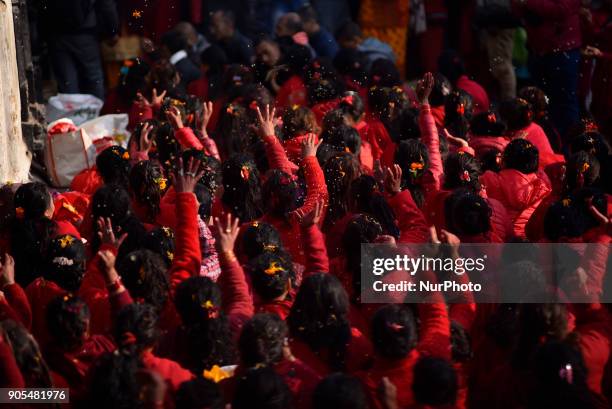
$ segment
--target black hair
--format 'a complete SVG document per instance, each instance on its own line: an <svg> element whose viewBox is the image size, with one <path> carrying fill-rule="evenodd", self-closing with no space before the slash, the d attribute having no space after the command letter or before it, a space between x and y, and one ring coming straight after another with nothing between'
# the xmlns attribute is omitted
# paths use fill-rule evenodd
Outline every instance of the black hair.
<svg viewBox="0 0 612 409"><path fill-rule="evenodd" d="M90 318L90 313L89 308L85 302L78 297L68 294L58 296L49 302L46 311L46 320L49 332L53 343L58 346L67 351L71 351L81 346L88 331Z"/></svg>
<svg viewBox="0 0 612 409"><path fill-rule="evenodd" d="M213 44L205 49L200 56L201 63L209 68L206 74L208 81L208 96L210 100L216 100L222 92L222 84L224 71L229 62L227 55L221 47Z"/></svg>
<svg viewBox="0 0 612 409"><path fill-rule="evenodd" d="M329 60L322 58L317 58L308 65L305 72L306 86L309 101L311 106L323 102L338 98L344 91L344 85L334 67Z"/></svg>
<svg viewBox="0 0 612 409"><path fill-rule="evenodd" d="M414 367L414 375L412 388L416 402L423 405L439 406L440 405L454 405L457 399L458 387L458 377L454 368L451 363L444 359L435 357L421 357Z"/></svg>
<svg viewBox="0 0 612 409"><path fill-rule="evenodd" d="M164 168L166 174L170 174L173 169L172 168L180 156L181 147L174 135L174 130L171 124L167 122L160 123L160 125L155 134L155 141L157 149L157 154L159 162Z"/></svg>
<svg viewBox="0 0 612 409"><path fill-rule="evenodd" d="M326 162L323 170L329 193L329 203L328 210L326 215L325 224L327 226L343 217L349 210L349 200L350 186L353 180L357 178L361 173L361 169L359 161L353 154L344 152L331 158Z"/></svg>
<svg viewBox="0 0 612 409"><path fill-rule="evenodd" d="M437 63L439 72L448 78L449 81L454 85L460 77L466 74L466 70L465 65L462 59L457 51L453 50L445 50L439 55Z"/></svg>
<svg viewBox="0 0 612 409"><path fill-rule="evenodd" d="M140 144L142 135L142 131L145 125L148 125L152 128L149 134L149 138L153 140L157 140L157 131L161 125L160 121L154 118L150 118L142 121L136 124L130 136L128 143L128 148L130 151L132 146L136 147L136 151L140 149ZM154 157L158 152L150 152L150 157Z"/></svg>
<svg viewBox="0 0 612 409"><path fill-rule="evenodd" d="M368 72L367 68L368 62L366 53L358 50L344 48L339 50L333 60L334 65L339 74L344 77L348 88L359 87L363 87L367 85L368 81Z"/></svg>
<svg viewBox="0 0 612 409"><path fill-rule="evenodd" d="M416 204L420 207L424 206L425 194L421 185L420 180L429 167L429 157L427 148L420 140L412 139L401 141L395 153L395 163L400 165L402 169L402 188L409 189Z"/></svg>
<svg viewBox="0 0 612 409"><path fill-rule="evenodd" d="M146 85L146 77L150 68L148 64L139 58L133 58L125 61L120 69L119 84L118 82L117 91L124 103L129 104L134 101L139 92L144 92Z"/></svg>
<svg viewBox="0 0 612 409"><path fill-rule="evenodd" d="M336 34L337 41L347 40L351 40L355 37L361 37L362 35L361 28L356 22L352 21L348 21L342 25L338 30Z"/></svg>
<svg viewBox="0 0 612 409"><path fill-rule="evenodd" d="M301 76L303 79L306 68L312 59L312 55L310 49L305 46L296 44L292 44L282 52L281 63L288 66L291 74Z"/></svg>
<svg viewBox="0 0 612 409"><path fill-rule="evenodd" d="M251 134L249 130L249 125L247 111L243 106L235 103L229 103L220 114L218 126L216 130L216 139L219 143L218 146L222 158L231 157L234 155L241 154L247 151L251 143Z"/></svg>
<svg viewBox="0 0 612 409"><path fill-rule="evenodd" d="M585 151L578 151L570 156L567 161L565 179L566 185L569 192L585 187L590 187L596 185L600 176L600 164L596 157Z"/></svg>
<svg viewBox="0 0 612 409"><path fill-rule="evenodd" d="M470 131L472 135L479 136L501 136L505 134L506 130L505 124L499 119L499 114L492 110L482 112L474 115L470 123Z"/></svg>
<svg viewBox="0 0 612 409"><path fill-rule="evenodd" d="M607 211L607 196L596 189L590 188L583 188L564 196L559 200L550 206L544 218L544 231L547 238L552 241L557 241L562 238L575 238L580 237L588 230L599 225L598 221L593 217L586 204L587 200L590 199L592 204L604 215Z"/></svg>
<svg viewBox="0 0 612 409"><path fill-rule="evenodd" d="M338 103L338 108L342 111L344 115L349 116L354 123L358 123L363 116L365 112L365 105L362 99L357 92L353 91L347 91L342 95L339 105Z"/></svg>
<svg viewBox="0 0 612 409"><path fill-rule="evenodd" d="M476 192L480 190L481 186L479 182L479 178L481 174L480 162L469 153L461 152L449 154L444 162L444 189L451 190L461 187L468 187Z"/></svg>
<svg viewBox="0 0 612 409"><path fill-rule="evenodd" d="M167 187L167 180L164 178L160 168L152 162L147 160L137 163L131 170L129 178L130 188L135 200L138 204L146 209L146 214L147 220L153 222L159 214L161 198Z"/></svg>
<svg viewBox="0 0 612 409"><path fill-rule="evenodd" d="M473 357L471 338L469 332L458 322L452 319L451 324L451 334L450 338L451 344L451 355L453 362L464 363L469 361Z"/></svg>
<svg viewBox="0 0 612 409"><path fill-rule="evenodd" d="M222 309L222 298L221 291L216 283L206 277L191 277L181 283L177 286L174 302L182 322L182 330L186 336L188 349L186 352L189 358L181 363L195 373L200 373L205 369L209 369L214 365L225 365L233 363L234 352L228 319Z"/></svg>
<svg viewBox="0 0 612 409"><path fill-rule="evenodd" d="M208 189L211 195L215 193L222 182L221 167L221 162L214 157L204 154L202 151L194 149L188 149L182 152L183 163L187 164L191 158L193 158L200 161L200 168L204 170L204 174L197 184L202 185ZM198 197L198 200L202 205L203 201ZM193 192L198 196L198 191Z"/></svg>
<svg viewBox="0 0 612 409"><path fill-rule="evenodd" d="M85 273L87 260L85 247L81 240L71 235L61 235L56 237L50 242L47 254L47 266L44 273L44 278L55 283L68 292L76 293L79 289Z"/></svg>
<svg viewBox="0 0 612 409"><path fill-rule="evenodd" d="M372 319L371 327L372 329L372 341L375 349L378 354L388 359L395 360L399 360L404 358L415 348L417 341L417 332L415 319L412 310L401 305L386 305L377 311Z"/></svg>
<svg viewBox="0 0 612 409"><path fill-rule="evenodd" d="M331 146L335 152L339 153L342 152L349 152L357 156L360 152L362 142L359 134L356 129L343 123L337 126L325 129L321 135L321 139L323 139L327 145ZM330 119L329 115L336 111L332 111L325 117Z"/></svg>
<svg viewBox="0 0 612 409"><path fill-rule="evenodd" d="M351 272L352 278L352 301L359 301L359 295L361 291L361 243L373 243L375 239L383 233L383 229L380 223L375 218L365 214L356 214L349 222L346 227L342 237L342 246L343 252L347 259L347 269Z"/></svg>
<svg viewBox="0 0 612 409"><path fill-rule="evenodd" d="M125 233L127 233L127 237L122 244L119 250L118 258L120 259L126 254L141 247L142 241L146 233L145 228L132 212L130 196L123 186L117 185L104 185L95 192L92 199L92 215L93 225L92 250L96 252L100 246L100 239L98 236L98 228L97 221L100 217L105 218L110 218L114 232L117 237L121 237Z"/></svg>
<svg viewBox="0 0 612 409"><path fill-rule="evenodd" d="M447 96L445 103L445 126L446 128L452 136L467 140L470 123L473 113L473 106L472 97L466 92L462 90L455 90Z"/></svg>
<svg viewBox="0 0 612 409"><path fill-rule="evenodd" d="M203 221L206 221L211 215L212 211L212 207L214 199L214 195L212 191L206 186L201 183L197 183L194 189L194 193L199 203L198 214Z"/></svg>
<svg viewBox="0 0 612 409"><path fill-rule="evenodd" d="M239 154L231 157L223 163L222 175L223 175L224 192L221 200L225 206L227 206L231 212L243 222L248 222L258 218L262 215L262 200L258 169L250 155Z"/></svg>
<svg viewBox="0 0 612 409"><path fill-rule="evenodd" d="M364 390L363 385L358 378L344 373L334 373L321 380L314 391L313 398L313 409L369 409L368 398Z"/></svg>
<svg viewBox="0 0 612 409"><path fill-rule="evenodd" d="M526 128L533 120L533 111L529 102L521 98L517 98L503 102L500 107L500 112L509 132L517 131Z"/></svg>
<svg viewBox="0 0 612 409"><path fill-rule="evenodd" d="M159 60L152 65L147 77L148 87L147 94L151 95L153 89L157 89L158 94L165 90L169 96L179 96L180 92L177 87L179 83L177 79L178 72L175 66L167 60Z"/></svg>
<svg viewBox="0 0 612 409"><path fill-rule="evenodd" d="M36 278L42 274L45 267L44 260L50 240L55 236L57 229L56 223L44 215L52 205L50 192L44 184L39 182L33 182L20 185L13 198L13 202L16 216L13 222L11 230L11 253L15 260L15 275L17 283L25 287Z"/></svg>
<svg viewBox="0 0 612 409"><path fill-rule="evenodd" d="M119 312L115 321L114 332L114 337L119 349L127 352L138 354L142 353L146 349L154 347L158 340L161 334L158 324L158 315L153 307L147 304L133 303L122 308Z"/></svg>
<svg viewBox="0 0 612 409"><path fill-rule="evenodd" d="M524 174L534 173L538 170L539 162L539 151L533 144L525 139L519 138L511 141L504 150L503 155L503 162L504 168L513 169L517 170Z"/></svg>
<svg viewBox="0 0 612 409"><path fill-rule="evenodd" d="M418 114L415 109L410 108L401 109L393 118L383 120L383 123L393 142L397 144L404 140L413 139L420 139L421 133L418 121Z"/></svg>
<svg viewBox="0 0 612 409"><path fill-rule="evenodd" d="M527 101L531 106L533 110L535 119L539 119L547 115L548 107L548 98L545 94L543 90L534 86L529 86L521 89L518 93L518 97L523 99Z"/></svg>
<svg viewBox="0 0 612 409"><path fill-rule="evenodd" d="M143 403L140 397L137 375L138 371L142 369L142 365L137 355L126 352L121 352L117 351L114 353L109 353L103 354L94 362L89 371L88 380L88 386L87 407L98 409L111 408L123 409L142 408Z"/></svg>
<svg viewBox="0 0 612 409"><path fill-rule="evenodd" d="M26 387L43 388L50 388L54 386L50 370L41 353L38 343L25 327L18 323L9 319L0 321L0 332L3 336L5 341L9 344L13 353L15 360L24 379Z"/></svg>
<svg viewBox="0 0 612 409"><path fill-rule="evenodd" d="M224 405L223 398L220 387L215 383L207 379L201 378L197 378L192 380L184 382L180 385L175 395L175 405L176 409L196 409L200 408L213 409L224 409Z"/></svg>
<svg viewBox="0 0 612 409"><path fill-rule="evenodd" d="M533 370L537 384L533 389L526 408L540 408L545 406L565 409L574 408L582 408L586 409L599 407L598 400L590 390L587 383L587 369L580 350L575 346L563 341L550 341L540 346L536 352L533 361Z"/></svg>
<svg viewBox="0 0 612 409"><path fill-rule="evenodd" d="M268 251L274 252L282 249L282 244L280 235L278 231L273 225L263 222L255 221L242 229L242 241L241 246L242 250L249 260L254 258Z"/></svg>
<svg viewBox="0 0 612 409"><path fill-rule="evenodd" d="M134 299L140 299L145 302L154 307L158 315L162 311L169 296L169 281L167 273L167 266L161 255L155 253L149 250L137 250L128 254L124 257L120 259L117 265L117 269L122 278L123 283Z"/></svg>
<svg viewBox="0 0 612 409"><path fill-rule="evenodd" d="M175 238L174 231L168 227L158 227L146 233L143 242L143 248L148 250L160 256L164 261L168 269L171 266L174 258L175 250Z"/></svg>
<svg viewBox="0 0 612 409"><path fill-rule="evenodd" d="M369 88L368 95L368 102L371 112L384 123L389 123L395 119L402 111L409 108L409 102L403 88L398 86L392 87L384 87L374 86Z"/></svg>
<svg viewBox="0 0 612 409"><path fill-rule="evenodd" d="M294 106L287 108L283 114L282 140L288 140L306 133L316 133L318 127L315 116L310 108L302 106Z"/></svg>
<svg viewBox="0 0 612 409"><path fill-rule="evenodd" d="M223 93L227 100L228 101L234 101L242 96L246 87L254 83L255 79L254 74L250 67L237 64L232 64L226 68L223 78Z"/></svg>
<svg viewBox="0 0 612 409"><path fill-rule="evenodd" d="M446 98L452 89L452 86L448 79L443 75L439 73L434 73L434 85L432 89L431 93L429 97L429 102L432 107L444 106Z"/></svg>
<svg viewBox="0 0 612 409"><path fill-rule="evenodd" d="M485 151L479 155L479 159L481 163L481 172L483 173L488 170L493 172L498 173L502 170L502 153L499 149L492 148Z"/></svg>
<svg viewBox="0 0 612 409"><path fill-rule="evenodd" d="M491 218L492 212L487 202L475 192L469 189L457 189L446 198L444 205L446 228L452 233L462 236L466 235L470 236L489 233L492 229L491 224Z"/></svg>
<svg viewBox="0 0 612 409"><path fill-rule="evenodd" d="M288 291L288 285L295 274L293 270L293 264L291 259L284 258L282 253L276 252L265 252L260 255L250 260L248 267L254 291L263 301L272 301Z"/></svg>
<svg viewBox="0 0 612 409"><path fill-rule="evenodd" d="M307 3L303 6L299 8L297 12L303 22L310 21L317 21L318 17L317 12L313 6Z"/></svg>
<svg viewBox="0 0 612 409"><path fill-rule="evenodd" d="M293 406L291 393L284 381L272 368L266 367L249 369L241 376L237 380L235 392L232 404L232 409L249 409L253 408L264 409L291 409Z"/></svg>
<svg viewBox="0 0 612 409"><path fill-rule="evenodd" d="M285 345L288 329L286 324L277 314L267 313L261 313L255 315L248 321L244 325L241 332L238 343L240 352L241 364L247 368L251 368L261 365L273 365L279 362L283 359L283 349Z"/></svg>
<svg viewBox="0 0 612 409"><path fill-rule="evenodd" d="M399 238L400 232L395 220L396 218L392 208L389 206L374 177L367 175L362 175L351 183L350 192L351 203L354 204L356 212L368 214L374 217L380 224L383 228L385 234Z"/></svg>
<svg viewBox="0 0 612 409"><path fill-rule="evenodd" d="M105 184L117 184L127 188L129 184L130 162L129 152L125 149L119 146L112 146L102 151L96 158L96 167Z"/></svg>
<svg viewBox="0 0 612 409"><path fill-rule="evenodd" d="M351 337L351 330L348 318L349 306L349 300L346 292L339 280L334 275L318 273L304 279L297 294L289 315L286 320L292 336L307 344L312 351L319 352L324 349L329 351L327 363L332 370L344 370L346 366L346 349Z"/></svg>
<svg viewBox="0 0 612 409"><path fill-rule="evenodd" d="M387 58L379 58L372 62L370 69L370 86L387 87L393 87L400 86L402 82L400 73L395 63Z"/></svg>

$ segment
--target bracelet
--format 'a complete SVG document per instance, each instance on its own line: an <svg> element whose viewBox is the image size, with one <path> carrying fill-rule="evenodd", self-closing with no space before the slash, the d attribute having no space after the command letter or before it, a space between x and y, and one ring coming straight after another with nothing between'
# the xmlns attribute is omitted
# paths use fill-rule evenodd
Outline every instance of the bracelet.
<svg viewBox="0 0 612 409"><path fill-rule="evenodd" d="M223 251L222 254L226 260L226 261L231 262L233 262L237 260L237 258L233 250L226 250L228 251Z"/></svg>
<svg viewBox="0 0 612 409"><path fill-rule="evenodd" d="M122 284L121 277L117 277L117 279L113 282L109 284L107 284L107 288L110 293L114 293L118 291L122 286Z"/></svg>

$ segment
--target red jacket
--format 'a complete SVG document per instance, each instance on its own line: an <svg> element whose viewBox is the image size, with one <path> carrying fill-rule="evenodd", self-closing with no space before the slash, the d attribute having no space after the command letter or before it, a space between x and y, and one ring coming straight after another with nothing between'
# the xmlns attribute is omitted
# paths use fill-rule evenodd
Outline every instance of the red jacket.
<svg viewBox="0 0 612 409"><path fill-rule="evenodd" d="M506 208L509 217L512 221L514 234L519 237L525 237L525 227L529 219L539 204L551 191L550 183L547 177L541 173L524 174L514 169L505 169L498 173L487 171L481 176L481 181L486 190L487 195L492 198L499 200Z"/></svg>
<svg viewBox="0 0 612 409"><path fill-rule="evenodd" d="M23 325L26 329L30 329L32 321L32 313L29 301L25 293L19 284L14 283L3 288L4 296L0 298L0 321L7 319L10 319Z"/></svg>
<svg viewBox="0 0 612 409"><path fill-rule="evenodd" d="M339 98L323 102L322 102L315 105L311 108L320 127L322 125L325 115L336 108L340 102Z"/></svg>
<svg viewBox="0 0 612 409"><path fill-rule="evenodd" d="M157 357L150 351L146 351L141 356L143 364L147 368L158 373L166 382L169 386L171 392L176 392L181 384L194 378L194 375L174 361L168 359Z"/></svg>
<svg viewBox="0 0 612 409"><path fill-rule="evenodd" d="M503 136L485 136L471 135L469 139L469 146L473 148L477 157L480 157L486 153L494 149L503 152L505 148L511 140L509 137Z"/></svg>
<svg viewBox="0 0 612 409"><path fill-rule="evenodd" d="M287 156L290 161L296 164L300 164L302 159L302 145L306 139L310 136L315 135L317 144L319 140L318 136L311 133L306 133L308 134L299 135L291 138L282 142L282 145L285 150Z"/></svg>
<svg viewBox="0 0 612 409"><path fill-rule="evenodd" d="M294 105L307 106L307 91L302 78L297 75L293 75L282 85L277 94L275 103L278 110L282 110Z"/></svg>
<svg viewBox="0 0 612 409"><path fill-rule="evenodd" d="M379 400L379 386L383 377L387 377L397 388L398 407L404 408L414 403L414 399L412 391L413 369L420 356L435 356L450 359L450 324L447 311L444 302L429 304L418 304L421 323L420 335L418 345L404 358L400 360L391 360L381 357L376 358L372 369L358 373L358 377L362 380L374 409L380 409L384 407Z"/></svg>
<svg viewBox="0 0 612 409"><path fill-rule="evenodd" d="M564 162L564 158L563 155L556 154L552 148L545 132L537 123L533 122L525 128L515 132L510 135L511 139L520 138L524 138L533 144L539 150L539 168L543 169L548 166L560 162Z"/></svg>
<svg viewBox="0 0 612 409"><path fill-rule="evenodd" d="M517 6L518 13L528 17L527 31L529 44L533 52L540 55L571 50L581 47L581 39L580 20L579 13L581 5L581 0L527 0L523 6Z"/></svg>
<svg viewBox="0 0 612 409"><path fill-rule="evenodd" d="M387 146L393 142L384 124L377 118L371 115L367 120L366 118L367 126L360 132L360 136L371 145L373 160L380 160Z"/></svg>

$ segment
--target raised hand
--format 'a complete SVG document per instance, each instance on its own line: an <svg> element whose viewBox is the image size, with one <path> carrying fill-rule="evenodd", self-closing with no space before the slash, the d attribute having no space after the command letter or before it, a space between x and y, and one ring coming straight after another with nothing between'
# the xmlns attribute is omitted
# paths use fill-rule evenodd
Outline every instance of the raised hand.
<svg viewBox="0 0 612 409"><path fill-rule="evenodd" d="M166 115L169 121L175 130L182 129L184 126L182 119L180 110L176 107L171 107L166 111Z"/></svg>
<svg viewBox="0 0 612 409"><path fill-rule="evenodd" d="M232 216L230 212L226 216L225 222L222 221L222 218L216 218L215 221L217 228L217 242L221 253L229 253L233 251L238 234L240 230L239 225L239 219Z"/></svg>
<svg viewBox="0 0 612 409"><path fill-rule="evenodd" d="M303 212L301 208L294 211L293 214L298 223L303 227L307 227L318 224L322 217L324 209L324 201L317 201L313 209L306 213Z"/></svg>
<svg viewBox="0 0 612 409"><path fill-rule="evenodd" d="M193 193L196 185L203 176L206 171L205 169L200 169L201 161L196 160L192 157L185 168L181 157L179 160L178 166L173 173L173 180L175 191L178 193Z"/></svg>
<svg viewBox="0 0 612 409"><path fill-rule="evenodd" d="M394 164L393 167L387 168L385 178L385 187L389 193L396 194L401 192L402 170L398 164Z"/></svg>
<svg viewBox="0 0 612 409"><path fill-rule="evenodd" d="M204 137L208 137L207 127L209 123L213 113L213 103L209 101L202 104L203 110L202 123L200 128L201 132Z"/></svg>
<svg viewBox="0 0 612 409"><path fill-rule="evenodd" d="M275 116L276 110L274 107L270 111L270 106L266 104L265 115L263 115L258 105L256 110L259 122L259 133L262 138L268 136L275 135Z"/></svg>
<svg viewBox="0 0 612 409"><path fill-rule="evenodd" d="M418 82L415 90L418 100L422 104L429 104L429 97L432 91L434 84L434 78L433 73L429 72L424 75L423 79Z"/></svg>
<svg viewBox="0 0 612 409"><path fill-rule="evenodd" d="M313 134L309 134L302 143L302 155L304 158L309 157L316 157L317 151L323 141L322 139L316 142L317 137Z"/></svg>
<svg viewBox="0 0 612 409"><path fill-rule="evenodd" d="M114 247L119 248L127 236L127 232L117 239L113 229L112 223L110 218L104 218L100 217L97 221L98 229L98 236L102 244L106 244Z"/></svg>
<svg viewBox="0 0 612 409"><path fill-rule="evenodd" d="M100 265L104 274L106 284L110 285L116 282L119 278L118 274L115 267L116 260L116 256L111 251L106 250L98 252Z"/></svg>

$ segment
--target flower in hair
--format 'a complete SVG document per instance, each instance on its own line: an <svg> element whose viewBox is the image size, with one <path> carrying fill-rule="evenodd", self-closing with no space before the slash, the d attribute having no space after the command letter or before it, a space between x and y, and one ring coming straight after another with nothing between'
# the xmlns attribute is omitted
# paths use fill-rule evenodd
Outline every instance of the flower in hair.
<svg viewBox="0 0 612 409"><path fill-rule="evenodd" d="M16 218L21 220L22 219L25 217L25 211L23 207L17 207L16 209L15 207L15 212Z"/></svg>
<svg viewBox="0 0 612 409"><path fill-rule="evenodd" d="M421 162L414 162L410 164L410 171L415 172L415 171L424 169L424 164Z"/></svg>
<svg viewBox="0 0 612 409"><path fill-rule="evenodd" d="M123 159L128 160L130 159L130 156L128 151L125 151L122 156Z"/></svg>
<svg viewBox="0 0 612 409"><path fill-rule="evenodd" d="M297 104L293 104L291 107L292 110L294 111L298 110L300 106Z"/></svg>
<svg viewBox="0 0 612 409"><path fill-rule="evenodd" d="M461 103L457 106L457 110L456 111L458 115L463 116L464 116L465 112L465 105L462 103Z"/></svg>
<svg viewBox="0 0 612 409"><path fill-rule="evenodd" d="M317 69L321 68L321 65L319 61L314 61L313 63L313 67Z"/></svg>
<svg viewBox="0 0 612 409"><path fill-rule="evenodd" d="M599 130L599 129L596 123L592 121L589 121L585 123L585 132L598 132Z"/></svg>
<svg viewBox="0 0 612 409"><path fill-rule="evenodd" d="M489 123L495 123L497 120L495 113L489 113L487 117Z"/></svg>
<svg viewBox="0 0 612 409"><path fill-rule="evenodd" d="M470 182L471 180L471 178L469 172L466 170L464 170L460 177L461 180L466 182Z"/></svg>
<svg viewBox="0 0 612 409"><path fill-rule="evenodd" d="M561 201L563 206L565 207L569 207L571 204L571 200L572 199L566 198Z"/></svg>
<svg viewBox="0 0 612 409"><path fill-rule="evenodd" d="M245 165L244 164L241 168L240 174L242 179L246 181L249 179L250 175L250 170L249 166Z"/></svg>
<svg viewBox="0 0 612 409"><path fill-rule="evenodd" d="M128 331L124 333L123 333L121 337L121 344L124 346L132 345L136 343L137 339L133 332Z"/></svg>
<svg viewBox="0 0 612 409"><path fill-rule="evenodd" d="M259 222L255 221L251 223L251 225L256 228L259 227Z"/></svg>
<svg viewBox="0 0 612 409"><path fill-rule="evenodd" d="M60 247L63 248L69 247L72 243L73 243L74 239L73 237L69 235L65 235L59 239Z"/></svg>
<svg viewBox="0 0 612 409"><path fill-rule="evenodd" d="M263 246L263 250L266 251L274 252L275 251L278 249L278 246L269 244L267 244Z"/></svg>
<svg viewBox="0 0 612 409"><path fill-rule="evenodd" d="M171 99L170 102L171 105L174 106L185 106L186 104L186 103L178 99Z"/></svg>
<svg viewBox="0 0 612 409"><path fill-rule="evenodd" d="M234 104L229 104L226 109L226 112L231 115L233 115L235 111L235 109L233 105Z"/></svg>
<svg viewBox="0 0 612 409"><path fill-rule="evenodd" d="M249 104L249 108L252 110L257 110L258 106L258 104L256 100L254 100Z"/></svg>
<svg viewBox="0 0 612 409"><path fill-rule="evenodd" d="M586 162L584 163L583 163L580 169L580 173L585 173L590 167L590 165Z"/></svg>
<svg viewBox="0 0 612 409"><path fill-rule="evenodd" d="M219 314L219 310L210 299L205 301L200 304L201 308L207 311L207 318L210 319L214 319L218 318Z"/></svg>
<svg viewBox="0 0 612 409"><path fill-rule="evenodd" d="M174 236L172 229L168 227L163 227L161 228L165 236L169 238L173 238Z"/></svg>
<svg viewBox="0 0 612 409"><path fill-rule="evenodd" d="M66 257L56 257L52 259L52 263L61 266L71 266L74 264L74 260L70 259Z"/></svg>
<svg viewBox="0 0 612 409"><path fill-rule="evenodd" d="M210 370L204 370L202 375L206 379L211 381L215 383L218 383L223 380L231 377L230 374L225 371L220 367L218 365L214 365Z"/></svg>
<svg viewBox="0 0 612 409"><path fill-rule="evenodd" d="M167 186L167 179L161 177L159 178L154 179L154 181L158 186L161 191L165 190Z"/></svg>
<svg viewBox="0 0 612 409"><path fill-rule="evenodd" d="M167 256L168 260L173 261L174 255L174 253L170 251L166 251L166 258Z"/></svg>
<svg viewBox="0 0 612 409"><path fill-rule="evenodd" d="M341 101L353 107L354 99L353 95L347 95L342 98Z"/></svg>
<svg viewBox="0 0 612 409"><path fill-rule="evenodd" d="M286 271L283 267L279 266L277 262L271 262L269 266L264 270L265 274L270 275L274 275L280 272L284 272Z"/></svg>

